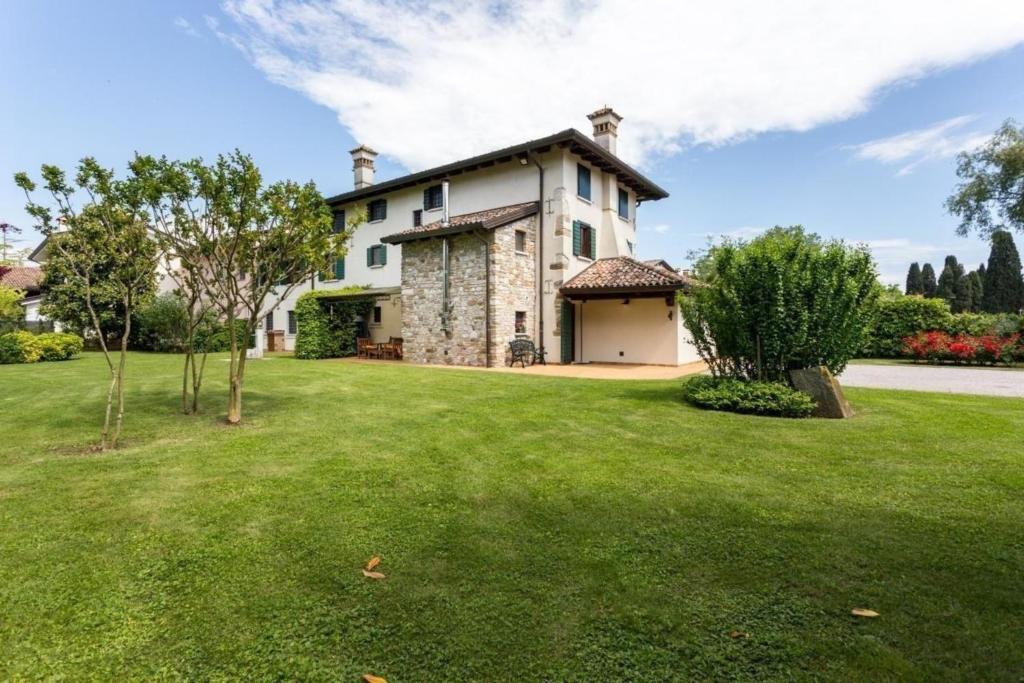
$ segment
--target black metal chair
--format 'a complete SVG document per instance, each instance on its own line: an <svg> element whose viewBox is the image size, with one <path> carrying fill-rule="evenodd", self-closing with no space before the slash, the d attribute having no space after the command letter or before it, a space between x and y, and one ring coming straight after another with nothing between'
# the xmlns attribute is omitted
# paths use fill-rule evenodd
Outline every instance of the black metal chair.
<svg viewBox="0 0 1024 683"><path fill-rule="evenodd" d="M527 338L518 338L509 342L510 350L510 357L509 364L511 368L518 361L524 369L528 363L531 365L538 363L546 365L546 351L538 350L533 341Z"/></svg>

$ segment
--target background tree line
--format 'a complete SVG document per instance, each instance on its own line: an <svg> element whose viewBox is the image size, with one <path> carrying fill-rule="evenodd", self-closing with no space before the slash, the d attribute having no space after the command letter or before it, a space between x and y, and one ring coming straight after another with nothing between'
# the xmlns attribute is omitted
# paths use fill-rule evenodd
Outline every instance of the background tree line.
<svg viewBox="0 0 1024 683"><path fill-rule="evenodd" d="M926 263L921 267L918 262L911 263L906 279L905 292L909 295L919 295L929 298L940 298L947 302L954 313L966 312L1015 313L1024 308L1024 278L1022 274L1020 257L1011 234L1003 229L991 233L991 251L987 262L968 272L954 255L947 256L941 272L937 278L932 264Z"/></svg>

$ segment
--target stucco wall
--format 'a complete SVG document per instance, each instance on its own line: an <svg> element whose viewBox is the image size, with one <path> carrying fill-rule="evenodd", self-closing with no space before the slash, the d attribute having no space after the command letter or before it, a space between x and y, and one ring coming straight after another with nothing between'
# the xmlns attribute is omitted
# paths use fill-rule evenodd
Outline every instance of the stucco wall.
<svg viewBox="0 0 1024 683"><path fill-rule="evenodd" d="M577 321L576 358L584 362L630 363L673 365L689 362L681 358L680 329L678 310L674 303L669 307L662 298L650 299L632 299L629 304L623 304L621 299L587 301L576 305Z"/></svg>

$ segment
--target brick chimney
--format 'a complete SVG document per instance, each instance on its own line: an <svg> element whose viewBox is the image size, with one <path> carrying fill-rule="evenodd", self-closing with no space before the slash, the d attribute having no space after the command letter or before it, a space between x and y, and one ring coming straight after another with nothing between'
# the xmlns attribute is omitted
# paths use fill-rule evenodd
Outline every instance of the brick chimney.
<svg viewBox="0 0 1024 683"><path fill-rule="evenodd" d="M354 189L360 189L371 186L374 181L374 161L377 156L377 152L365 145L361 145L350 151L353 161L354 183Z"/></svg>
<svg viewBox="0 0 1024 683"><path fill-rule="evenodd" d="M593 138L600 145L613 154L616 154L617 127L622 118L607 105L588 115L588 119L593 123Z"/></svg>

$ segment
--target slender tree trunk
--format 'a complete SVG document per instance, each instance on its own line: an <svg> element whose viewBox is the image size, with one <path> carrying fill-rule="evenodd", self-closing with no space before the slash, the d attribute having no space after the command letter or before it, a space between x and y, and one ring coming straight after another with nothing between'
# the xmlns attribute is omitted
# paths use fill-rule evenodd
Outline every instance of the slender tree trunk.
<svg viewBox="0 0 1024 683"><path fill-rule="evenodd" d="M193 364L191 348L191 342L189 342L189 348L186 349L185 357L182 380L181 401L182 410L184 414L189 414L188 397L188 392L190 369L190 365Z"/></svg>
<svg viewBox="0 0 1024 683"><path fill-rule="evenodd" d="M195 359L193 356L192 365L193 378L192 412L197 413L199 409L199 396L208 352L204 351L202 355L202 359L197 371Z"/></svg>
<svg viewBox="0 0 1024 683"><path fill-rule="evenodd" d="M241 384L238 373L240 362L237 335L234 312L229 312L228 318L230 346L229 381L229 398L227 422L231 424L237 424L241 422Z"/></svg>
<svg viewBox="0 0 1024 683"><path fill-rule="evenodd" d="M111 381L108 390L104 421L101 436L101 441L100 448L104 451L108 449L108 437L110 433L110 428L113 400L115 389L117 382L117 372L111 363L110 368Z"/></svg>
<svg viewBox="0 0 1024 683"><path fill-rule="evenodd" d="M110 444L112 448L117 446L123 424L124 410L124 384L128 342L131 327L130 316L130 307L126 307L125 327L121 341L120 348L120 354L117 372L117 388L118 410L114 430Z"/></svg>

